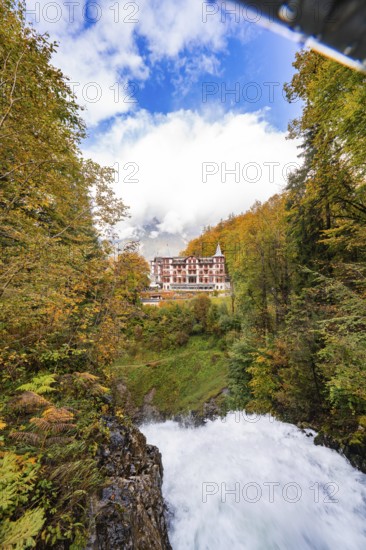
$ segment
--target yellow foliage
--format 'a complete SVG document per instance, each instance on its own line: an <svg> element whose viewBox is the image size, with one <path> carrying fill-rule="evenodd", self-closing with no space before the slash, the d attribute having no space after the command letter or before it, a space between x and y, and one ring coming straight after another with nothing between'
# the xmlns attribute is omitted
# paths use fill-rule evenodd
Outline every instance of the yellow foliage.
<svg viewBox="0 0 366 550"><path fill-rule="evenodd" d="M77 372L73 373L79 378L83 380L93 382L99 380L99 377L90 373L86 372L81 372L83 373Z"/></svg>
<svg viewBox="0 0 366 550"><path fill-rule="evenodd" d="M29 460L10 452L5 452L0 459L0 508L2 519L0 526L0 547L4 549L18 550L22 550L31 546L35 546L34 538L40 531L44 523L44 514L43 510L39 508L25 510L23 514L21 510L28 500L28 496L35 484L37 476L37 468L33 461Z"/></svg>

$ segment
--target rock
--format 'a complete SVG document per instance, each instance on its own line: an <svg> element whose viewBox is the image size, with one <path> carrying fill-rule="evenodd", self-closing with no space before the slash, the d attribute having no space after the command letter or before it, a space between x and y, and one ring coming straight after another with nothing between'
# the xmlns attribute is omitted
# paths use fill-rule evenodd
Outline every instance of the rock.
<svg viewBox="0 0 366 550"><path fill-rule="evenodd" d="M164 416L160 412L152 403L154 397L156 392L156 388L152 388L152 390L145 395L144 398L143 404L139 412L139 416L135 421L142 422L156 422L165 420Z"/></svg>
<svg viewBox="0 0 366 550"><path fill-rule="evenodd" d="M139 412L139 408L135 404L132 398L131 394L123 382L119 381L113 389L113 401L117 407L121 407L128 416L133 419L137 416Z"/></svg>
<svg viewBox="0 0 366 550"><path fill-rule="evenodd" d="M206 423L206 419L200 414L194 411L190 411L189 413L183 414L174 415L172 419L176 422L182 427L198 427L203 425Z"/></svg>
<svg viewBox="0 0 366 550"><path fill-rule="evenodd" d="M155 405L152 404L153 399L157 389L154 388L144 396L143 404L139 407L136 405L130 392L122 382L118 382L114 391L114 400L117 406L120 406L136 425L139 425L145 422L157 422L167 420L167 416L160 412Z"/></svg>
<svg viewBox="0 0 366 550"><path fill-rule="evenodd" d="M335 450L347 458L351 464L353 466L358 469L364 473L366 473L366 449L365 445L348 443L349 444L342 444L328 434L322 433L320 432L314 439L314 443L317 445L323 445L327 447Z"/></svg>
<svg viewBox="0 0 366 550"><path fill-rule="evenodd" d="M110 441L99 450L100 468L107 476L107 480L101 494L93 497L90 510L91 522L90 537L85 550L171 550L167 532L166 514L167 510L161 491L163 470L160 451L154 446L148 445L144 436L135 426L127 427L123 425L114 417L106 417L105 422L110 431Z"/></svg>
<svg viewBox="0 0 366 550"><path fill-rule="evenodd" d="M214 419L220 416L220 415L222 411L222 406L218 403L217 398L212 398L208 401L204 403L203 408L203 417L207 419Z"/></svg>

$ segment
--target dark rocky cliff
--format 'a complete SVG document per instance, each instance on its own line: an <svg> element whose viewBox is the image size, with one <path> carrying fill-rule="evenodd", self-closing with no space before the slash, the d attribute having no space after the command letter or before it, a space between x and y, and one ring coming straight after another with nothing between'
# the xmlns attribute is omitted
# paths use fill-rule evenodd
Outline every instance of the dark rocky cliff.
<svg viewBox="0 0 366 550"><path fill-rule="evenodd" d="M166 509L161 491L163 472L161 455L157 447L147 444L145 436L134 426L125 427L115 417L107 417L105 422L110 431L110 441L100 449L100 466L106 477L106 483L100 495L93 497L91 505L91 534L86 550L171 550L167 532L167 526L165 516Z"/></svg>

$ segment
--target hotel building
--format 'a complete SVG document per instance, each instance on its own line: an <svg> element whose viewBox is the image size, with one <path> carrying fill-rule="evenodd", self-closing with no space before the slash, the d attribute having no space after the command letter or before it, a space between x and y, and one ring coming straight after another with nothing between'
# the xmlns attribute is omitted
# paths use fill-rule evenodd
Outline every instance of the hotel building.
<svg viewBox="0 0 366 550"><path fill-rule="evenodd" d="M164 290L197 291L230 290L230 282L226 272L225 263L225 258L221 251L219 243L213 257L198 257L194 256L182 257L156 257L151 262L151 282Z"/></svg>

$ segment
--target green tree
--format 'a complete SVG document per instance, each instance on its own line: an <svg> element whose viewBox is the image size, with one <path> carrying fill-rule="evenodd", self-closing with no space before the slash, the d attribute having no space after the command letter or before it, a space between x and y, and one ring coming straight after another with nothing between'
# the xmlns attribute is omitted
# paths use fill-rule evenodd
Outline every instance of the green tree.
<svg viewBox="0 0 366 550"><path fill-rule="evenodd" d="M210 308L211 304L210 300L208 296L204 294L200 294L194 298L191 302L191 306L193 311L194 317L197 324L201 325L203 331L206 331L207 327Z"/></svg>

